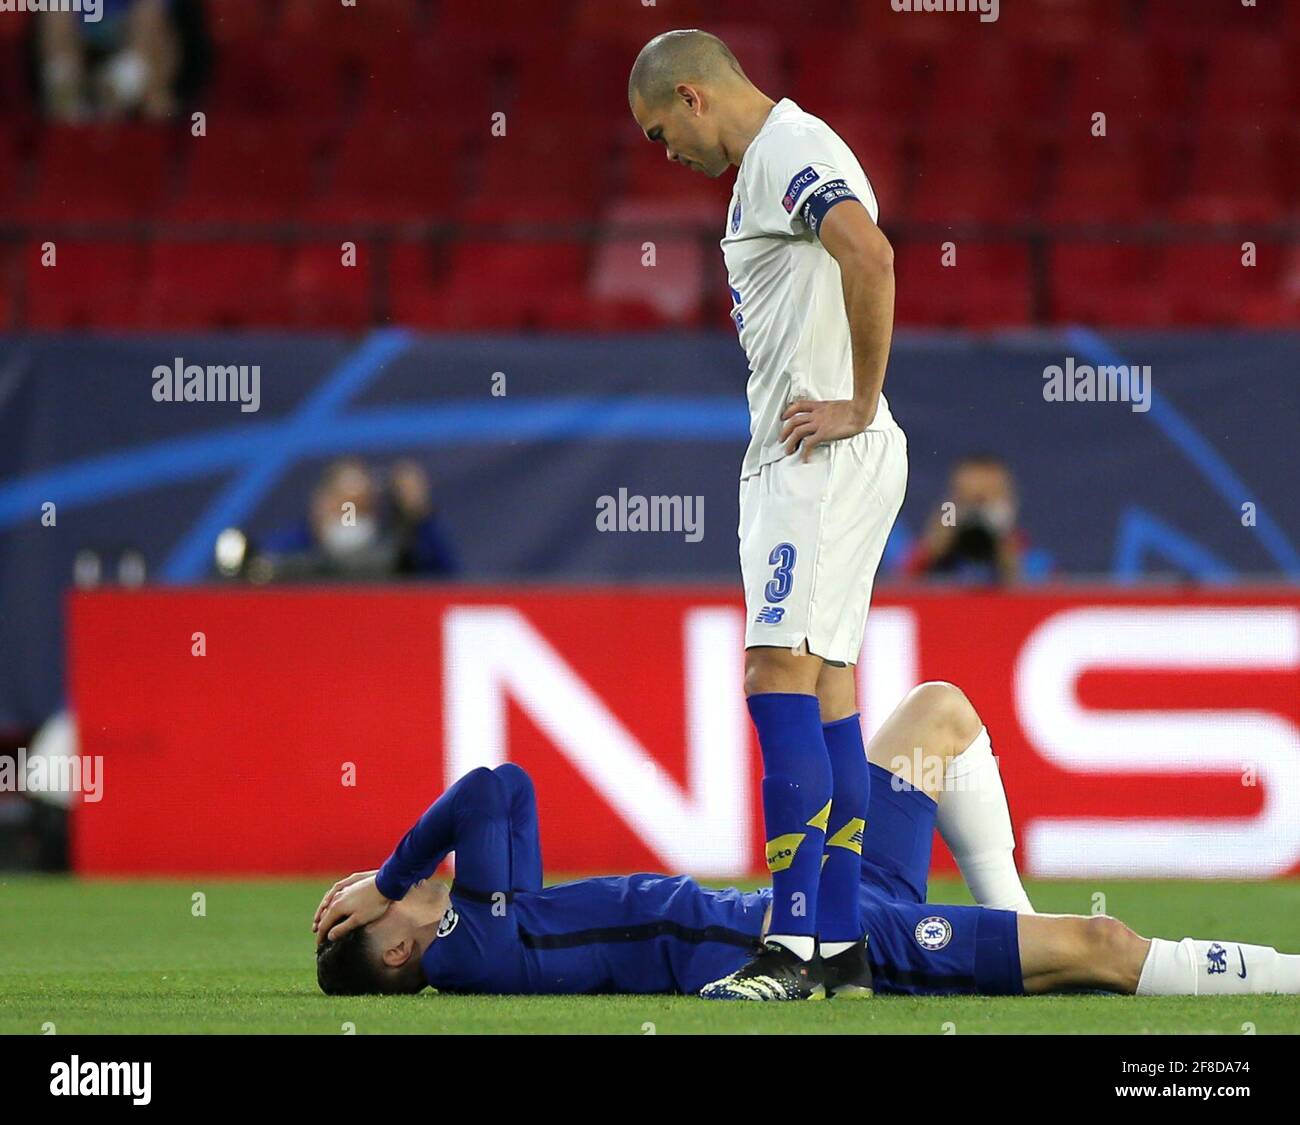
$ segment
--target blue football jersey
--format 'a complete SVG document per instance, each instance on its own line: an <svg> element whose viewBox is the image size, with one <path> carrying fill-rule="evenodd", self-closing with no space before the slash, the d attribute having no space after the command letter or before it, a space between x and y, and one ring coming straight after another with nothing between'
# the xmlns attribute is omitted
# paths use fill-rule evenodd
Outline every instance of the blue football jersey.
<svg viewBox="0 0 1300 1125"><path fill-rule="evenodd" d="M733 971L755 953L771 892L705 888L689 877L639 873L633 875L591 878L508 895L489 895L453 884L451 911L440 935L424 952L422 966L427 982L440 991L509 994L695 993L705 984Z"/></svg>

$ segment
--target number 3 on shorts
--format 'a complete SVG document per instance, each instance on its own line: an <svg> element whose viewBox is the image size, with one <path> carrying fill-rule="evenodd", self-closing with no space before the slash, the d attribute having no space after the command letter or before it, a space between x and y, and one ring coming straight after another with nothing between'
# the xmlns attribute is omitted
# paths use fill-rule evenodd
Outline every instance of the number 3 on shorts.
<svg viewBox="0 0 1300 1125"><path fill-rule="evenodd" d="M776 545L769 554L768 562L775 567L772 578L765 587L765 599L770 602L779 602L785 599L791 591L793 580L792 572L797 556L796 548L790 543L784 542Z"/></svg>

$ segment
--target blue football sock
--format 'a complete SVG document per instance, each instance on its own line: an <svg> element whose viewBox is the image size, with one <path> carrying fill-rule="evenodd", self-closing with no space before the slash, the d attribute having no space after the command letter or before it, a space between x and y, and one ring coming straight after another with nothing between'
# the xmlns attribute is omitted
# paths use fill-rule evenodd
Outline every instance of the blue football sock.
<svg viewBox="0 0 1300 1125"><path fill-rule="evenodd" d="M772 874L773 900L769 934L812 937L816 934L820 869L831 802L832 779L816 696L790 693L764 693L748 697L749 710L759 738L764 766L762 788L768 869Z"/></svg>
<svg viewBox="0 0 1300 1125"><path fill-rule="evenodd" d="M862 842L870 791L870 775L858 714L822 726L833 782L832 809L826 832L825 857L820 880L817 925L820 942L857 942L864 934L859 898Z"/></svg>

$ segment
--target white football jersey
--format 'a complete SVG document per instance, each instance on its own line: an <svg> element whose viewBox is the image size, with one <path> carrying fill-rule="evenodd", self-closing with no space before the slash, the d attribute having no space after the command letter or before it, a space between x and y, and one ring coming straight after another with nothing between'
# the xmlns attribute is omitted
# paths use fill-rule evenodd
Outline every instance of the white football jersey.
<svg viewBox="0 0 1300 1125"><path fill-rule="evenodd" d="M876 222L879 208L869 181L851 150L826 123L786 98L778 102L747 149L737 173L722 246L733 302L732 315L750 366L747 393L751 417L751 441L743 461L742 478L785 455L780 439L783 410L796 399L830 400L851 398L854 390L851 339L838 264L815 235L823 215L836 203L856 197ZM883 394L871 430L897 427Z"/></svg>

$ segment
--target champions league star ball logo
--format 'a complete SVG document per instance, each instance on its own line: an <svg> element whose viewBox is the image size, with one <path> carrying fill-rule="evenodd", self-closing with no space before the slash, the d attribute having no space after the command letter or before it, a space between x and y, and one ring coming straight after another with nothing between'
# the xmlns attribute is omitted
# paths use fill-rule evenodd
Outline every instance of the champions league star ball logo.
<svg viewBox="0 0 1300 1125"><path fill-rule="evenodd" d="M453 908L449 907L445 913L443 918L439 924L437 932L437 937L442 938L447 936L455 929L459 919L457 911Z"/></svg>
<svg viewBox="0 0 1300 1125"><path fill-rule="evenodd" d="M952 934L952 927L946 919L936 916L931 916L920 921L915 930L915 938L920 946L929 951L936 951L942 949L950 942Z"/></svg>
<svg viewBox="0 0 1300 1125"><path fill-rule="evenodd" d="M732 213L731 220L731 230L733 234L739 231L742 215L742 204L740 199L738 198Z"/></svg>

